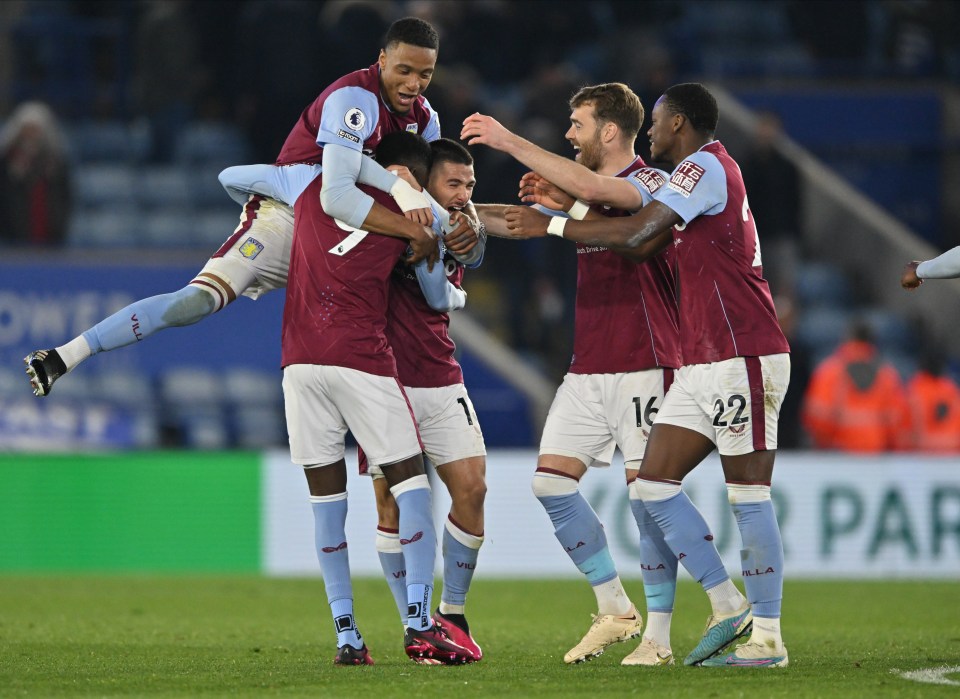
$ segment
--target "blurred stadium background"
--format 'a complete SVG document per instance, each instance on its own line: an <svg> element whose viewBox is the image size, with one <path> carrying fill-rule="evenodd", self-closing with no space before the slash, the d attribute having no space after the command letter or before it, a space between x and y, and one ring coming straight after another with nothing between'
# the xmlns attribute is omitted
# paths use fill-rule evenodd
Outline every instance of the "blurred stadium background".
<svg viewBox="0 0 960 699"><path fill-rule="evenodd" d="M908 296L897 283L904 261L929 258L960 241L960 6L952 2L893 0L727 0L406 2L253 0L236 1L6 0L0 11L0 146L18 106L36 101L52 108L65 161L64 226L54 234L20 237L0 226L4 249L0 287L0 517L14 544L0 552L2 570L268 570L299 574L315 567L298 559L267 563L283 545L269 531L310 533L281 515L301 484L286 462L279 361L280 293L238 302L216 317L84 363L42 401L31 396L21 365L26 352L61 344L134 299L181 288L235 227L238 208L220 188L215 175L228 164L271 162L299 113L330 81L374 61L387 25L412 13L434 22L442 34L438 71L426 95L439 113L445 135L456 137L463 117L483 110L549 150L572 153L564 139L570 93L583 84L623 80L634 88L648 110L666 86L691 79L708 83L721 101L720 137L744 167L775 297L793 348L794 376L781 424L785 474L813 462L797 413L810 368L840 343L853 319L869 318L883 353L907 379L930 346L946 354L952 374L960 373L960 288L954 281L931 284ZM573 246L546 239L521 243L492 240L484 266L465 279L471 302L452 325L467 383L492 452L490 513L533 510L527 484L545 411L570 359L576 261ZM960 570L960 478L954 461L901 454L871 459L838 457L808 481L791 479L794 523L824 518L830 529L806 552L801 574L956 575ZM522 168L488 149L476 148L477 201L513 202ZM67 504L84 492L110 525L76 525L77 508L67 508L58 524L30 505L54 492ZM169 506L197 525L166 532L180 555L117 536L118 531L160 531ZM126 492L158 492L158 509L121 507ZM591 494L593 502L623 497L613 477ZM210 510L210 497L229 481L239 496ZM516 572L570 574L566 559ZM26 205L3 191L3 222ZM239 542L246 548L218 558L200 554ZM242 532L206 527L210 521L232 521ZM836 573L830 564L850 555L857 563ZM554 547L541 514L528 517ZM519 500L509 508L495 496L508 492ZM855 476L873 468L873 483Z"/></svg>

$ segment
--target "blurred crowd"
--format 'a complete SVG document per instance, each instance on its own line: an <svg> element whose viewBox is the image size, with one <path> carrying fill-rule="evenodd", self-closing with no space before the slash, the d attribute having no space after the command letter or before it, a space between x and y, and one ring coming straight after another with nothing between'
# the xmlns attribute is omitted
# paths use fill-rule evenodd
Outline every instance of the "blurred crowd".
<svg viewBox="0 0 960 699"><path fill-rule="evenodd" d="M272 162L297 116L331 80L375 61L384 31L398 17L415 14L433 23L442 34L438 71L426 95L438 112L445 135L456 135L465 116L483 110L550 151L573 154L563 137L568 125L567 100L576 88L591 82L625 81L637 92L648 111L666 86L685 79L839 78L960 81L960 3L923 0L792 0L706 2L694 0L596 1L264 0L12 0L0 5L0 214L6 223L0 238L19 245L56 247L67 241L72 205L70 127L81 123L118 122L141 125L148 135L145 163L170 163L178 134L195 122L230 123L245 137L251 162ZM492 240L486 264L470 278L471 310L480 320L554 379L562 377L571 356L576 264L574 248L542 240L521 242ZM796 169L771 147L783 133L777 114L762 114L751 151L740 156L753 210L762 227L765 268L788 328L798 300L795 275L803 256L798 227L800 204ZM514 202L522 167L495 150L475 148L478 201ZM784 409L799 414L806 378L823 357L804 357L802 343L797 346L794 387ZM805 446L811 438L799 430L783 446ZM647 139L640 136L637 152L648 159Z"/></svg>

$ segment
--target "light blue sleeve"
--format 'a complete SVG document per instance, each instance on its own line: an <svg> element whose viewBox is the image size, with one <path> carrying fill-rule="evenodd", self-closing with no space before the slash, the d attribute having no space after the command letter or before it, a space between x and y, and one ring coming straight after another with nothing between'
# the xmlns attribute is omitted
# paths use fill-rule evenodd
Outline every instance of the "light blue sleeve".
<svg viewBox="0 0 960 699"><path fill-rule="evenodd" d="M331 144L336 144L362 152L364 142L373 134L377 127L379 116L379 97L362 87L350 86L338 89L329 95L323 105L316 143L322 147Z"/></svg>
<svg viewBox="0 0 960 699"><path fill-rule="evenodd" d="M431 142L437 140L441 137L441 133L439 119L437 112L432 107L425 97L423 102L430 113L430 119L422 134L423 137L426 141Z"/></svg>
<svg viewBox="0 0 960 699"><path fill-rule="evenodd" d="M447 277L445 264L441 261L435 263L432 271L428 270L426 260L422 260L414 265L416 275L422 292L429 306L439 312L448 312L462 309L466 302L466 292L452 284Z"/></svg>
<svg viewBox="0 0 960 699"><path fill-rule="evenodd" d="M629 175L626 180L638 190L642 198L642 206L645 206L655 199L655 195L667 182L669 178L669 174L656 168L645 167L637 170Z"/></svg>
<svg viewBox="0 0 960 699"><path fill-rule="evenodd" d="M323 180L320 195L321 204L326 214L342 221L355 228L361 228L366 218L373 207L374 201L372 197L358 189L356 183L361 166L362 152L344 147L337 144L328 144L323 150Z"/></svg>
<svg viewBox="0 0 960 699"><path fill-rule="evenodd" d="M688 157L675 168L665 186L660 187L653 198L675 211L686 224L698 216L718 213L725 208L727 199L727 188L726 173L719 161L712 153L698 151Z"/></svg>
<svg viewBox="0 0 960 699"><path fill-rule="evenodd" d="M917 276L922 279L931 279L954 278L960 277L960 247L955 247L933 259L921 262L916 269Z"/></svg>
<svg viewBox="0 0 960 699"><path fill-rule="evenodd" d="M227 192L237 203L244 205L251 194L258 194L275 199L293 207L298 197L322 170L320 165L299 164L283 166L278 166L267 164L235 166L224 169L219 175L218 179Z"/></svg>

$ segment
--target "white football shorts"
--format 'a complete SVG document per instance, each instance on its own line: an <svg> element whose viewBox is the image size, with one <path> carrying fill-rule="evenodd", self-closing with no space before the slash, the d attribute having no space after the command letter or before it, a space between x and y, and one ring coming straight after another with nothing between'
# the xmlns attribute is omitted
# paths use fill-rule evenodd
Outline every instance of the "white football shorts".
<svg viewBox="0 0 960 699"><path fill-rule="evenodd" d="M721 455L739 455L756 451L776 449L779 411L789 383L790 369L789 353L756 357L737 357L714 363L684 366L676 372L676 378L656 418L657 422L675 425L699 432L715 443Z"/></svg>
<svg viewBox="0 0 960 699"><path fill-rule="evenodd" d="M239 225L221 247L207 262L201 272L210 272L225 280L238 297L243 295L255 300L268 291L286 287L294 225L294 213L292 208L276 200L252 195L242 210ZM211 284L200 281L201 286L209 288ZM218 309L223 307L224 303L222 299Z"/></svg>
<svg viewBox="0 0 960 699"><path fill-rule="evenodd" d="M625 461L641 460L644 454L649 432L673 375L673 370L656 368L649 370L609 374L566 374L550 408L541 439L539 453L577 458L587 466L605 467L610 464L615 448L619 446Z"/></svg>
<svg viewBox="0 0 960 699"><path fill-rule="evenodd" d="M343 367L305 364L293 364L284 368L282 381L292 463L303 465L328 465L345 457L344 439L348 428L363 448L371 465L391 464L420 454L423 449L412 410L397 379L367 373Z"/></svg>
<svg viewBox="0 0 960 699"><path fill-rule="evenodd" d="M477 416L463 383L449 386L429 388L403 387L415 416L426 455L435 466L440 466L463 459L486 455L485 444ZM365 472L361 467L361 475L382 476L380 467L368 465ZM361 448L365 451L366 445L361 442Z"/></svg>

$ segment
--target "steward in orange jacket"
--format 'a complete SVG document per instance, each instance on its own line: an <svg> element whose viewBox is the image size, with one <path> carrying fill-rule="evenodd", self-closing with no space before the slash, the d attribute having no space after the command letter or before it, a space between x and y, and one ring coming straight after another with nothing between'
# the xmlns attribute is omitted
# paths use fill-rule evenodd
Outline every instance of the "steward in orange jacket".
<svg viewBox="0 0 960 699"><path fill-rule="evenodd" d="M960 389L953 380L943 374L943 364L936 356L925 357L921 367L907 385L908 402L912 420L913 430L911 447L919 451L942 453L960 452Z"/></svg>
<svg viewBox="0 0 960 699"><path fill-rule="evenodd" d="M866 453L874 453L903 448L910 444L910 419L903 385L895 368L879 356L868 328L858 325L852 332L853 339L844 343L815 369L805 393L802 410L802 420L816 448Z"/></svg>

